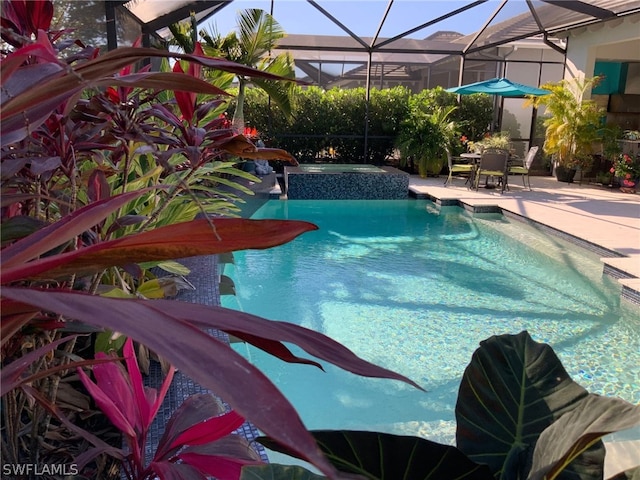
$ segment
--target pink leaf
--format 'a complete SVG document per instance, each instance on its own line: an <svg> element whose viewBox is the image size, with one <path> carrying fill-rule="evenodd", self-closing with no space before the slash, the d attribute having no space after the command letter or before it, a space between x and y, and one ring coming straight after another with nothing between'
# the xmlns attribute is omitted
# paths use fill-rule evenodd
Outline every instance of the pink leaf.
<svg viewBox="0 0 640 480"><path fill-rule="evenodd" d="M133 346L133 342L129 337L125 342L123 349L123 352L127 368L135 402L140 416L142 428L145 432L150 423L149 414L150 407L146 397L142 378L134 351Z"/></svg>
<svg viewBox="0 0 640 480"><path fill-rule="evenodd" d="M170 446L170 448L175 448L181 445L199 445L217 440L231 433L240 427L244 423L244 419L233 411L218 417L214 417L197 424L186 430L176 438Z"/></svg>
<svg viewBox="0 0 640 480"><path fill-rule="evenodd" d="M101 410L102 410L112 423L128 437L132 439L136 437L136 433L123 414L109 397L97 385L93 383L82 369L78 367L77 372L83 384Z"/></svg>
<svg viewBox="0 0 640 480"><path fill-rule="evenodd" d="M142 432L142 423L140 418L140 414L135 403L131 401L133 394L132 388L127 375L120 361L113 357L114 361L93 366L93 373L98 386L111 400L116 407L124 416L129 424L138 432ZM99 359L105 359L110 357L99 351L94 358Z"/></svg>
<svg viewBox="0 0 640 480"><path fill-rule="evenodd" d="M235 480L240 478L242 467L249 464L259 464L263 462L255 462L219 456L213 456L201 455L193 453L182 453L177 456L185 463L193 466L203 473L218 478L228 480Z"/></svg>
<svg viewBox="0 0 640 480"><path fill-rule="evenodd" d="M156 473L161 480L208 480L208 477L207 477L194 467L183 463L182 464L165 461L159 462L152 462L149 467L152 471Z"/></svg>

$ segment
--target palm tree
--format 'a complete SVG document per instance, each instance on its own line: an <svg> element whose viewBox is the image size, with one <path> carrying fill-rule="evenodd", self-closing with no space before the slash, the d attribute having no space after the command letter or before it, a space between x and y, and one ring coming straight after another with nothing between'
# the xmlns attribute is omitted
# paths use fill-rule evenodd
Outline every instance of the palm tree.
<svg viewBox="0 0 640 480"><path fill-rule="evenodd" d="M558 165L570 168L578 166L587 167L591 159L592 147L593 143L599 139L603 110L592 100L583 100L584 94L598 82L599 77L582 79L564 80L556 83L548 83L540 87L552 91L549 95L534 97L529 100L536 107L542 105L546 106L548 117L543 121L546 128L545 142L543 148L546 153L556 155Z"/></svg>
<svg viewBox="0 0 640 480"><path fill-rule="evenodd" d="M277 47L277 41L285 36L285 32L273 16L260 9L249 9L237 12L237 31L233 31L225 36L220 35L215 28L210 32L202 29L199 34L204 42L203 49L207 55L217 56L279 76L294 79L295 77L294 63L290 54L284 53L274 56L271 52ZM238 92L232 126L241 132L244 130L244 115L243 111L246 87L251 84L264 90L285 115L290 115L294 83L253 78L237 74ZM188 34L188 26L171 26L176 43L183 48L193 44L193 35ZM229 84L233 77L209 71L208 76L215 75L216 85ZM192 20L191 29L195 28Z"/></svg>

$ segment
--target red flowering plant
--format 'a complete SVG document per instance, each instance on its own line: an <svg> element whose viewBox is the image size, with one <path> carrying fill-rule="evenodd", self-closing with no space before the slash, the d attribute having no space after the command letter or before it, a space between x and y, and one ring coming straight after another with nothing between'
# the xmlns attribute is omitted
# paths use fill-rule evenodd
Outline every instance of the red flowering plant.
<svg viewBox="0 0 640 480"><path fill-rule="evenodd" d="M640 161L638 158L634 159L631 155L624 153L618 155L614 160L610 171L619 181L622 188L633 188L637 186L638 179L640 178Z"/></svg>

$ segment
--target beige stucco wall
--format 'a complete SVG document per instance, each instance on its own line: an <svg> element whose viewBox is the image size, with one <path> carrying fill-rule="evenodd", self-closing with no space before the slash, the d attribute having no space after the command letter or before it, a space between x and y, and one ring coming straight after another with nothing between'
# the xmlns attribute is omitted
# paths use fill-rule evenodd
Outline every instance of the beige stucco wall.
<svg viewBox="0 0 640 480"><path fill-rule="evenodd" d="M640 62L640 12L620 19L616 19L577 29L570 32L567 39L567 57L565 75L565 79L592 77L596 60L635 62ZM636 85L637 79L631 78L631 86Z"/></svg>

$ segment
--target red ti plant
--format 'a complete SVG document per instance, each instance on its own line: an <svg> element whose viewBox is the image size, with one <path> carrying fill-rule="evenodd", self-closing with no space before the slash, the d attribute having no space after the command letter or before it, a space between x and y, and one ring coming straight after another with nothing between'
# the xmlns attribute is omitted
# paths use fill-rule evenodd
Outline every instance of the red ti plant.
<svg viewBox="0 0 640 480"><path fill-rule="evenodd" d="M145 466L145 449L149 430L169 388L175 369L171 366L159 391L151 388L145 388L134 352L132 340L128 339L123 348L126 370L118 361L97 364L93 368L95 384L81 368L77 369L81 381L104 413L123 433L128 449L122 451L124 471L128 477L140 480L157 478L178 478L188 472L194 475L194 470L203 475L211 475L217 478L239 478L242 465L261 463L259 456L253 451L243 437L230 434L244 423L244 419L233 411L225 412L221 403L213 395L201 394L190 396L176 411L168 423L151 462ZM99 352L95 358L108 359L109 355Z"/></svg>
<svg viewBox="0 0 640 480"><path fill-rule="evenodd" d="M125 68L147 57L176 58L235 73L272 79L277 77L221 59L141 48L121 48L96 57L95 52L60 59L54 44L55 34L40 28L31 39L15 43L17 49L3 56L0 66L2 139L3 239L0 260L2 350L3 420L14 422L19 433L26 424L34 429L33 442L42 436L37 429L52 417L76 433L69 411L54 403L58 380L50 383L46 374L111 359L85 359L73 347L75 337L64 344L66 349L55 356L46 348L23 352L29 334L57 346L68 330L117 332L143 344L207 389L216 393L239 415L251 421L267 435L296 452L331 478L340 478L335 468L329 463L291 405L265 375L227 345L206 333L212 328L227 332L285 361L321 366L316 360L295 356L285 344L296 344L312 356L361 375L413 382L398 374L370 364L326 336L292 324L272 321L229 309L165 300L150 300L132 295L116 298L100 295L104 287L132 292L145 280L141 263L277 246L317 227L306 222L225 218L184 219L179 216L191 207L186 184L195 168L214 173L226 168L228 154L246 158L265 155L243 136L227 129L214 110L207 111L219 98L202 107L191 93L224 95L217 87L184 72L131 72ZM162 477L181 454L179 466L187 462L203 473L202 455L213 455L208 443L197 445L179 434L204 419L186 423L191 414L180 413L157 454L152 469ZM140 393L137 380L129 379L139 413L123 405L105 408L112 421L121 412L117 425L138 445L157 402ZM86 431L81 435L96 447L81 458L85 461L97 452L114 452ZM95 393L104 385L100 378L116 378L112 368L96 366L99 377ZM130 473L145 475L152 470L134 458ZM160 91L181 91L168 102L156 102ZM17 451L3 446L15 463L24 460ZM269 158L289 159L285 152L270 149ZM34 415L29 405L41 404L46 411L42 416ZM53 358L51 369L43 368L42 358ZM19 415L10 415L15 405L23 407ZM118 384L127 392L124 373ZM47 380L48 384L39 389L36 380ZM184 174L176 167L183 164L190 170ZM206 183L197 186L210 193ZM119 89L101 92L106 86ZM175 451L182 444L190 448Z"/></svg>

